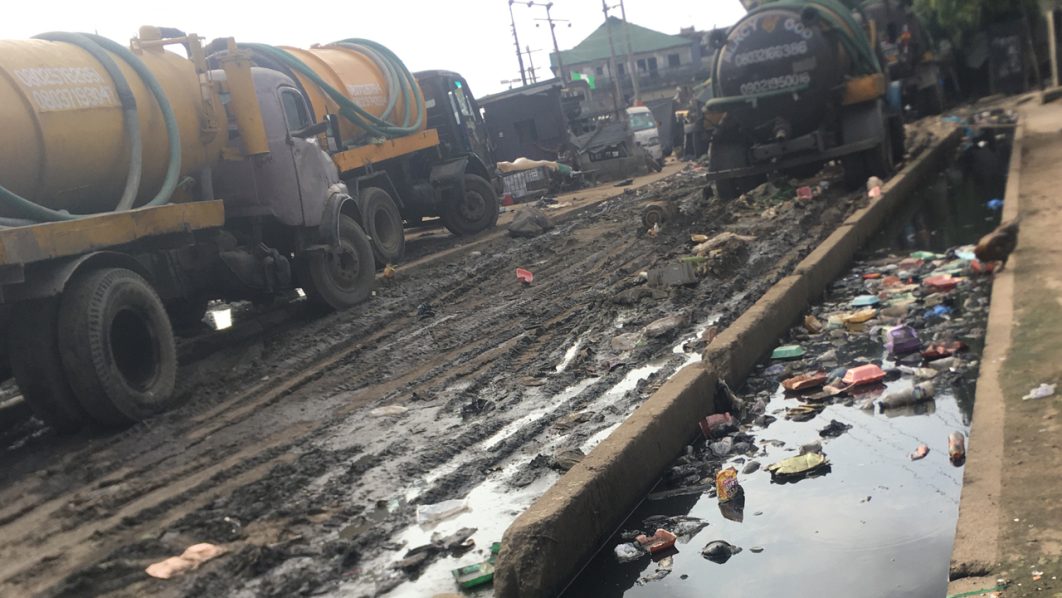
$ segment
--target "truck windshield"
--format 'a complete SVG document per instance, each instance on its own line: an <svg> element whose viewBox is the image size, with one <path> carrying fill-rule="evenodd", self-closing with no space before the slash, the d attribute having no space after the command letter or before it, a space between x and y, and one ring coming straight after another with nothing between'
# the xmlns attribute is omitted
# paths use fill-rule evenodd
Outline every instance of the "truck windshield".
<svg viewBox="0 0 1062 598"><path fill-rule="evenodd" d="M640 131L655 128L656 124L651 113L635 113L629 115L630 126L633 131Z"/></svg>

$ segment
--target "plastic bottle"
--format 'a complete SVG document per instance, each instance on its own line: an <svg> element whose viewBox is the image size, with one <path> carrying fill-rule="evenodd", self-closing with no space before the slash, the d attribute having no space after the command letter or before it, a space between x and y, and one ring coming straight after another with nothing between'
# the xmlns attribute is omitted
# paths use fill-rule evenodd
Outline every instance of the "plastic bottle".
<svg viewBox="0 0 1062 598"><path fill-rule="evenodd" d="M966 454L965 449L965 438L962 432L957 431L950 433L948 440L948 451L949 457L953 465L957 466L961 466L965 461Z"/></svg>

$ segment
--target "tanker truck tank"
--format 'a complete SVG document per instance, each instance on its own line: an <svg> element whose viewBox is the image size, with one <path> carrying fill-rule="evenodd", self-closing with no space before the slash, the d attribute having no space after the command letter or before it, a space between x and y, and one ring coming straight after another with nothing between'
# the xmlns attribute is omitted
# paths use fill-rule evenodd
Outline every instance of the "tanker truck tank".
<svg viewBox="0 0 1062 598"><path fill-rule="evenodd" d="M202 84L194 62L151 43L151 28L146 28L145 45L131 52L114 43L94 36L67 34L45 34L43 39L0 41L0 121L6 141L0 149L0 183L6 191L0 199L0 218L64 219L70 214L89 214L168 200L178 181L189 174L195 177L218 159L227 140L225 111L211 109L220 105L216 91ZM127 205L121 207L119 198L131 187ZM130 182L130 171L140 165L138 180ZM38 208L12 200L12 195L28 200Z"/></svg>
<svg viewBox="0 0 1062 598"><path fill-rule="evenodd" d="M781 0L756 6L727 32L713 35L712 44L717 51L712 72L713 98L705 104L706 115L719 123L714 131L709 154L710 177L721 196L733 198L760 183L768 173L779 171L795 177L811 176L828 160L840 158L845 163L847 183L854 186L871 174L888 175L897 150L892 143L899 135L898 152L902 157L902 121L895 121L883 103L886 79L863 28L848 8L836 0Z"/></svg>

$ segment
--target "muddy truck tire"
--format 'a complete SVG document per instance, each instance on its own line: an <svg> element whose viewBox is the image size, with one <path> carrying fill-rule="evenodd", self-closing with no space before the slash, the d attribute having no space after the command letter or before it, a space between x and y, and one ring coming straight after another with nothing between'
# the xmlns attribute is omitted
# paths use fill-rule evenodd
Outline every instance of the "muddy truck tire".
<svg viewBox="0 0 1062 598"><path fill-rule="evenodd" d="M453 197L448 200L441 216L444 226L455 235L471 235L496 226L499 214L499 203L497 195L494 189L487 180L475 175L465 175L464 184L466 193L461 198Z"/></svg>
<svg viewBox="0 0 1062 598"><path fill-rule="evenodd" d="M170 408L176 379L177 357L172 328L162 302L150 284L136 272L121 268L105 268L80 274L69 284L61 299L58 318L60 354L69 380L80 403L93 419L106 426L119 426L144 419Z"/></svg>
<svg viewBox="0 0 1062 598"><path fill-rule="evenodd" d="M405 243L403 221L398 208L393 199L385 190L377 187L366 187L360 191L359 203L365 232L370 238L375 261L378 266L398 263L404 255Z"/></svg>
<svg viewBox="0 0 1062 598"><path fill-rule="evenodd" d="M58 340L58 315L59 303L56 298L15 304L11 312L11 319L8 331L6 351L10 359L11 372L25 401L36 416L59 433L66 434L79 430L87 420L87 415L75 396L66 375L60 355Z"/></svg>
<svg viewBox="0 0 1062 598"><path fill-rule="evenodd" d="M342 310L357 305L369 297L375 284L375 259L370 241L354 219L346 215L341 215L339 222L340 250L336 252L326 251L313 252L305 257L301 270L302 285L310 301L318 307Z"/></svg>

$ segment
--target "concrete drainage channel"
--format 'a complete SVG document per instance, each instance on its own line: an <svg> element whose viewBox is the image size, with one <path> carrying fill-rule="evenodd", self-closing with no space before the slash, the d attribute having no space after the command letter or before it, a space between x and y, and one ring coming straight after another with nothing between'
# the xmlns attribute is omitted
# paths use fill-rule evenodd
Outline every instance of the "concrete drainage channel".
<svg viewBox="0 0 1062 598"><path fill-rule="evenodd" d="M752 372L758 361L774 347L777 340L836 279L859 250L914 191L949 159L961 136L957 130L935 144L885 185L882 197L851 216L797 266L793 274L782 279L707 347L702 365L693 365L678 372L582 461L562 477L506 530L495 574L494 591L497 596L542 596L558 594L635 508L694 435L698 419L717 411L716 382L722 379L736 386Z"/></svg>

